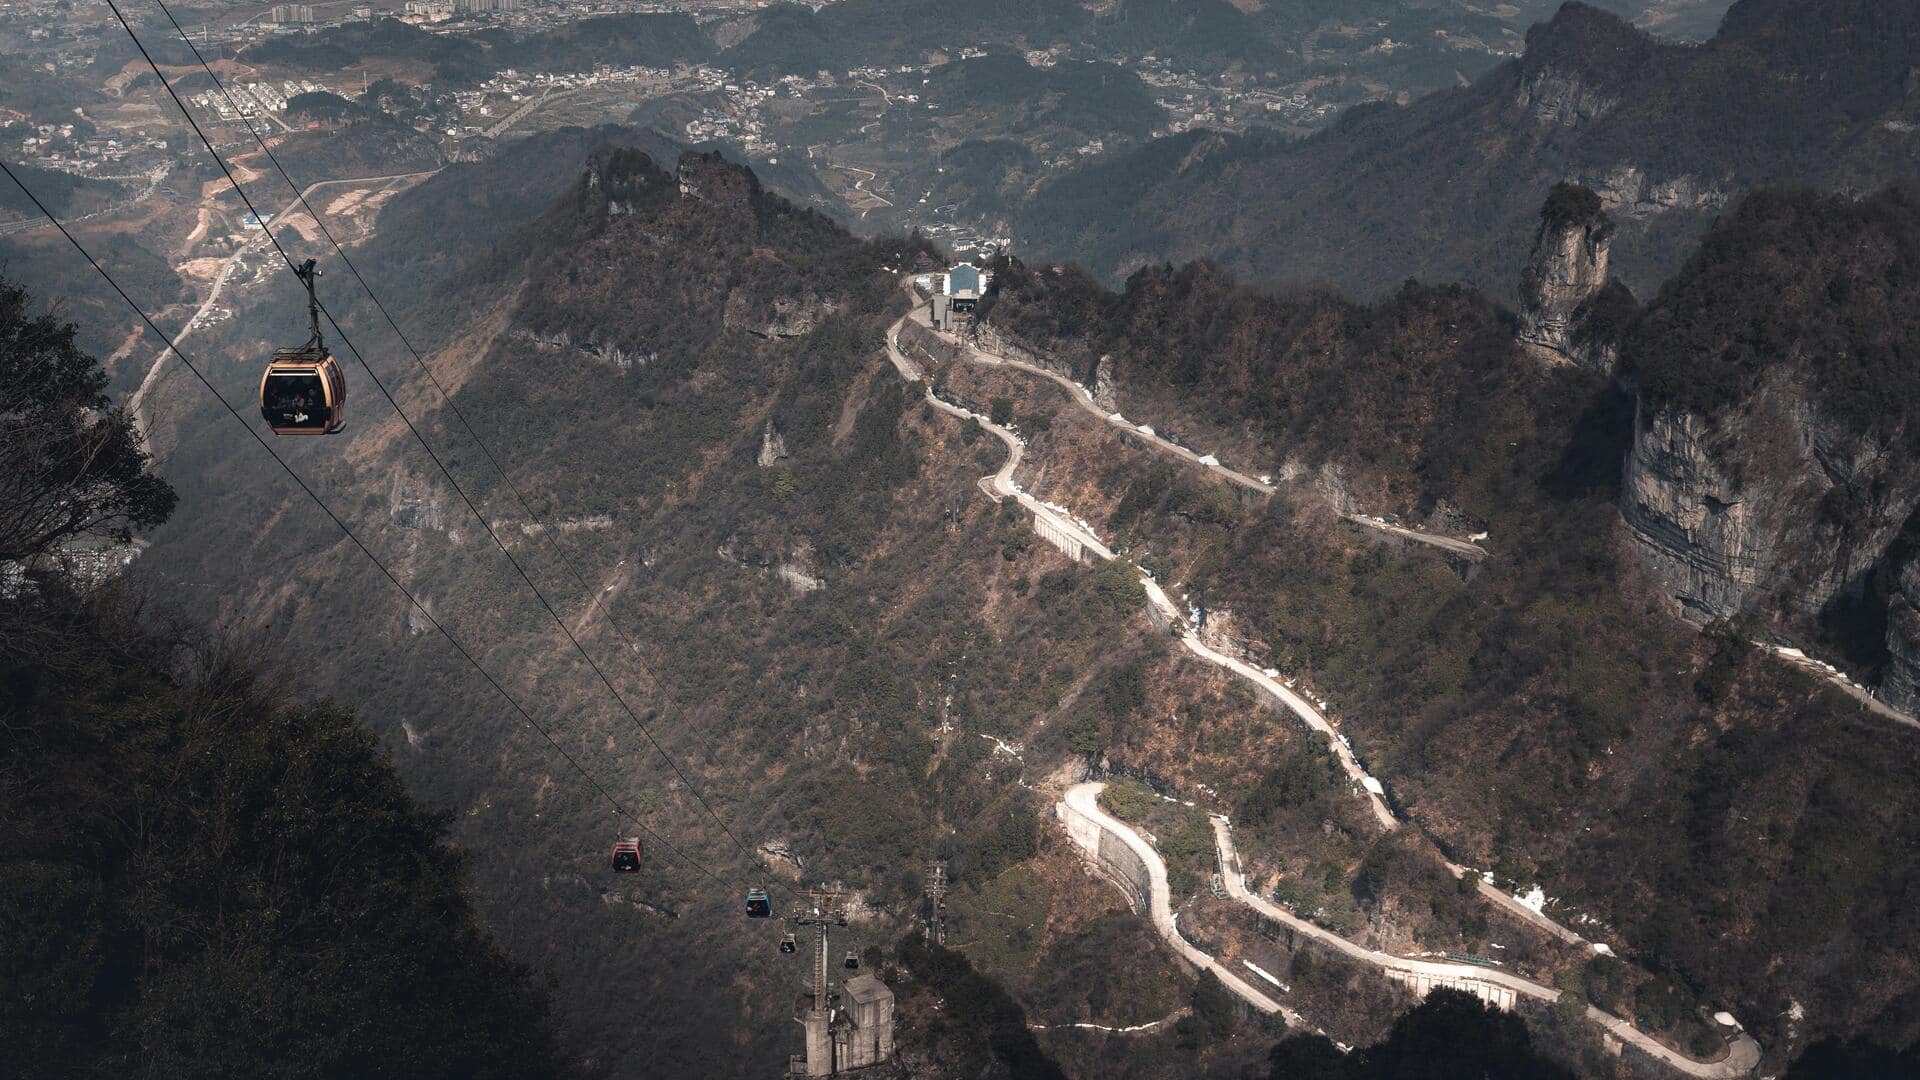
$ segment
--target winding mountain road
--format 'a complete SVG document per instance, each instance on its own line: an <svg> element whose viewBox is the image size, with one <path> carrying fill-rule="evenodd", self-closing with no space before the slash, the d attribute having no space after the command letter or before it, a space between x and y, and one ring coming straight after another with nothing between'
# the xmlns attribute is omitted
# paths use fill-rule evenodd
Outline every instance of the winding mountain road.
<svg viewBox="0 0 1920 1080"><path fill-rule="evenodd" d="M1459 986L1509 1006L1519 995L1551 1003L1558 991L1504 971L1380 954L1299 918L1248 890L1226 818L1212 816L1223 879L1229 895L1269 919L1288 926L1423 992L1435 986ZM1330 747L1382 830L1393 831L1402 824L1384 798L1384 787L1364 769L1345 740L1320 709L1274 676L1206 645L1192 632L1184 615L1154 578L1142 571L1140 579L1149 602L1176 628L1187 651L1252 683L1316 731L1329 735ZM1215 972L1223 984L1257 1010L1282 1013L1297 1024L1298 1016L1178 934L1163 859L1138 833L1106 814L1097 804L1100 782L1069 788L1061 806L1115 836L1137 855L1148 871L1147 914L1160 936L1187 961ZM974 420L1009 447L1007 459L992 476L981 478L981 488L996 501L1011 496L1035 516L1037 532L1059 532L1104 561L1117 557L1087 527L1020 489L1013 476L1023 460L1024 443L1015 432L969 410L938 398L916 365L899 349L899 331L916 312L911 310L887 330L886 349L890 362L905 380L923 385L927 403L958 418ZM1743 1032L1731 1041L1727 1057L1706 1064L1689 1058L1618 1018L1589 1006L1588 1019L1691 1077L1739 1077L1751 1072L1761 1056L1758 1044ZM1593 947L1585 938L1482 879L1479 893L1507 912L1570 944ZM1077 401L1092 405L1083 388L1054 373L1020 362L991 357L981 362L1019 367L1068 386ZM1185 447L1141 433L1158 447L1200 463ZM1260 487L1259 481L1214 465L1205 465L1233 482ZM1456 879L1468 869L1445 860Z"/></svg>
<svg viewBox="0 0 1920 1080"><path fill-rule="evenodd" d="M1214 973L1231 992L1262 1013L1283 1015L1289 1024L1298 1026L1304 1023L1298 1015L1243 979L1235 972L1186 940L1177 930L1172 909L1170 889L1164 860L1152 846L1134 830L1110 816L1098 804L1097 795L1106 785L1098 782L1075 785L1065 793L1063 800L1068 808L1125 843L1142 862L1149 876L1146 915L1160 936L1189 963Z"/></svg>
<svg viewBox="0 0 1920 1080"><path fill-rule="evenodd" d="M1020 488L1013 477L1022 462L1025 443L1016 433L979 414L939 398L923 380L915 365L898 350L896 327L888 333L887 349L889 358L906 381L923 385L926 403L957 418L974 420L1008 447L1008 458L995 473L981 479L980 486L996 503L1009 496L1034 515L1043 533L1050 529L1069 538L1086 551L1108 561L1116 556L1091 531L1069 516L1042 502Z"/></svg>
<svg viewBox="0 0 1920 1080"><path fill-rule="evenodd" d="M1330 747L1357 793L1367 799L1370 813L1383 830L1392 831L1402 824L1384 798L1384 786L1367 772L1344 737L1319 708L1273 675L1205 644L1188 628L1185 616L1156 580L1142 571L1140 579L1150 603L1173 625L1182 627L1181 643L1193 655L1242 677L1287 709L1313 730L1327 734ZM1084 550L1110 561L1116 555L1080 524L1022 491L1012 477L1022 462L1024 443L1015 433L979 415L935 397L929 386L925 393L930 404L957 417L975 420L1007 445L1009 458L993 476L981 479L981 487L996 501L1005 496L1013 497L1034 514L1043 534L1050 529L1076 539ZM1502 909L1564 941L1588 946L1586 939L1483 879L1479 885L1480 894ZM899 350L899 328L916 313L912 310L888 329L887 352L897 371L910 382L925 382L916 365ZM1084 390L1055 373L1030 365L1020 366L1075 389ZM1154 445L1191 458L1191 452L1164 440L1152 439ZM1468 869L1448 860L1445 864L1456 878L1464 876ZM1226 469L1221 474L1257 485L1258 481Z"/></svg>
<svg viewBox="0 0 1920 1080"><path fill-rule="evenodd" d="M1276 489L1276 484L1222 465L1210 455L1199 454L1152 431L1150 425L1141 426L1099 406L1085 386L1055 371L1015 358L986 352L954 335L935 330L925 309L917 305L903 319L910 319L951 346L963 349L970 360L983 366L1009 368L1044 378L1062 387L1080 408L1107 425L1153 445L1157 449L1198 466L1235 485L1262 495L1271 495ZM1489 553L1475 542L1390 524L1366 515L1343 511L1341 517L1362 527L1437 547L1474 560L1484 559ZM890 336L897 336L897 326Z"/></svg>
<svg viewBox="0 0 1920 1080"><path fill-rule="evenodd" d="M1366 948L1282 909L1247 888L1227 818L1210 814L1226 896L1270 920L1423 993L1442 986L1461 989L1508 1008L1520 997L1551 1004L1560 996L1556 989L1499 969L1397 956ZM1188 962L1215 973L1227 988L1259 1011L1284 1014L1290 1023L1300 1023L1295 1013L1243 979L1179 934L1171 904L1164 859L1136 830L1106 813L1097 803L1103 782L1087 782L1070 787L1062 797L1063 819L1077 818L1092 823L1127 846L1145 865L1149 879L1147 916L1159 935ZM1748 1075L1760 1061L1759 1045L1743 1031L1729 1041L1727 1055L1713 1062L1701 1062L1685 1056L1622 1019L1589 1005L1586 1018L1623 1042L1632 1045L1686 1075L1705 1078L1734 1078Z"/></svg>
<svg viewBox="0 0 1920 1080"><path fill-rule="evenodd" d="M1196 455L1193 451L1124 421L1117 421L1095 403L1086 388L1057 372L1028 362L987 353L933 329L923 307L916 304L887 330L888 356L905 379L919 382L923 376L898 347L900 329L910 320L948 344L963 349L970 360L986 366L1015 368L1044 378L1064 388L1076 403L1101 421L1136 436L1157 449L1200 466L1245 489L1270 494L1275 486ZM1402 824L1384 799L1384 788L1358 760L1348 742L1320 710L1280 680L1239 659L1212 649L1191 632L1181 634L1183 645L1196 656L1239 675L1278 702L1313 729L1330 736L1330 746L1357 791L1367 797L1371 814L1382 828L1390 831ZM1504 911L1571 945L1592 946L1586 938L1484 879L1478 885L1479 894ZM934 399L936 405L953 414L976 419L1009 445L1010 458L995 477L981 482L991 496L1018 491L1012 473L1019 466L1024 445L1014 433L988 423L986 419ZM1488 554L1478 544L1391 525L1351 512L1342 516L1364 526L1444 548L1478 560ZM1115 557L1106 547L1028 495L1022 502L1053 527L1082 534L1084 547L1106 559ZM1150 602L1175 625L1185 626L1185 616L1152 577L1141 575ZM1450 860L1442 860L1456 879L1464 876L1469 869ZM914 296L910 278L902 286Z"/></svg>
<svg viewBox="0 0 1920 1080"><path fill-rule="evenodd" d="M1224 885L1228 895L1268 919L1305 934L1351 958L1379 968L1402 981L1417 984L1482 983L1512 991L1516 995L1551 1004L1560 996L1556 989L1502 970L1402 957L1367 949L1298 917L1249 890L1232 839L1230 823L1224 816L1211 816ZM1729 1078L1747 1075L1760 1062L1759 1045L1743 1031L1730 1040L1727 1057L1706 1063L1687 1057L1622 1019L1589 1004L1585 1012L1588 1020L1677 1070L1695 1077Z"/></svg>

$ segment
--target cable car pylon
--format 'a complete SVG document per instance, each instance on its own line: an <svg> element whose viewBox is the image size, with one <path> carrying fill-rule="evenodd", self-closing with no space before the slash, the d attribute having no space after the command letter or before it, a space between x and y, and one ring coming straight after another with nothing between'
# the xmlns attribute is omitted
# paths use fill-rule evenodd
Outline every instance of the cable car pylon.
<svg viewBox="0 0 1920 1080"><path fill-rule="evenodd" d="M848 926L845 914L835 910L842 894L836 891L810 890L808 895L812 905L812 915L797 917L794 921L796 925L813 927L815 931L815 949L813 979L813 1010L823 1016L828 1008L828 961L829 931L832 926Z"/></svg>

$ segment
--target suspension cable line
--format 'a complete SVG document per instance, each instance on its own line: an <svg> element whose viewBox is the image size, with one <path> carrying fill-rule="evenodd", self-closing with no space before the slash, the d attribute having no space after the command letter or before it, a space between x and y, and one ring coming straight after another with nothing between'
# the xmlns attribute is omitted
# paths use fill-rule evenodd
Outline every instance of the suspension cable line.
<svg viewBox="0 0 1920 1080"><path fill-rule="evenodd" d="M758 861L751 850L739 839L662 745L581 643L470 497L324 304L319 304L320 310L365 372L494 543L499 548L560 631L699 804L750 862ZM115 0L105 0L110 9L246 208L260 221L259 212L198 123L138 37ZM262 230L290 270L297 272L297 264L263 219Z"/></svg>
<svg viewBox="0 0 1920 1080"><path fill-rule="evenodd" d="M383 575L510 707L552 747L609 805L616 816L645 832L653 841L703 875L732 891L740 885L681 850L630 810L571 753L481 664L471 651L420 600L333 509L247 421L210 380L78 240L2 158L0 168L146 326L268 454L288 477Z"/></svg>
<svg viewBox="0 0 1920 1080"><path fill-rule="evenodd" d="M584 595L593 596L593 589L562 542L561 530L545 521L477 430L367 281L297 182L291 177L265 139L163 0L154 1L291 191L439 395L444 404L508 488L524 513L537 525L557 559ZM630 662L635 662L639 650L608 604L605 611L606 623L612 628ZM700 728L689 728L703 743L708 764L716 764L718 758L712 740Z"/></svg>

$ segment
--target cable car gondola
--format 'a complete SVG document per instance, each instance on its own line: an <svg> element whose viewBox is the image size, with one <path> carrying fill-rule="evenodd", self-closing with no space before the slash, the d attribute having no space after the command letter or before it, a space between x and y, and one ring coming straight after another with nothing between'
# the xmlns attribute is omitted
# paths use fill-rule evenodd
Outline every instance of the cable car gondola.
<svg viewBox="0 0 1920 1080"><path fill-rule="evenodd" d="M746 913L749 918L770 918L772 914L772 906L769 894L765 889L756 888L751 890L747 893L745 903Z"/></svg>
<svg viewBox="0 0 1920 1080"><path fill-rule="evenodd" d="M642 849L638 836L617 841L613 846L611 854L611 866L614 871L620 873L631 873L640 871L642 863Z"/></svg>
<svg viewBox="0 0 1920 1080"><path fill-rule="evenodd" d="M786 933L779 945L779 951L784 954L794 954L797 950L797 942L794 933Z"/></svg>
<svg viewBox="0 0 1920 1080"><path fill-rule="evenodd" d="M320 274L311 258L295 269L308 291L311 336L304 346L276 351L263 374L260 387L261 414L275 435L329 435L343 430L346 417L346 379L337 361L326 348L320 328L315 279Z"/></svg>
<svg viewBox="0 0 1920 1080"><path fill-rule="evenodd" d="M846 970L859 970L860 966L860 961L856 953L850 951L846 953L844 961L844 966Z"/></svg>

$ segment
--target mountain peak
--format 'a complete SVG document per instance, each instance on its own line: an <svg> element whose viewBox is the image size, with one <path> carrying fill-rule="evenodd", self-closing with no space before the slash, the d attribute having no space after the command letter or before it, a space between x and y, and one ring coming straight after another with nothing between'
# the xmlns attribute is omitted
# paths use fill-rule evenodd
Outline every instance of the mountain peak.
<svg viewBox="0 0 1920 1080"><path fill-rule="evenodd" d="M688 152L681 156L676 173L680 194L719 206L746 207L754 205L763 190L757 176L747 167L729 162L719 153Z"/></svg>
<svg viewBox="0 0 1920 1080"><path fill-rule="evenodd" d="M597 224L631 213L638 207L660 200L671 191L672 178L645 152L627 146L601 145L590 152L585 167L575 185L570 202L574 208Z"/></svg>
<svg viewBox="0 0 1920 1080"><path fill-rule="evenodd" d="M1531 73L1549 67L1565 73L1574 74L1610 86L1621 86L1660 49L1661 42L1616 15L1575 0L1569 0L1548 21L1531 27L1522 66Z"/></svg>

